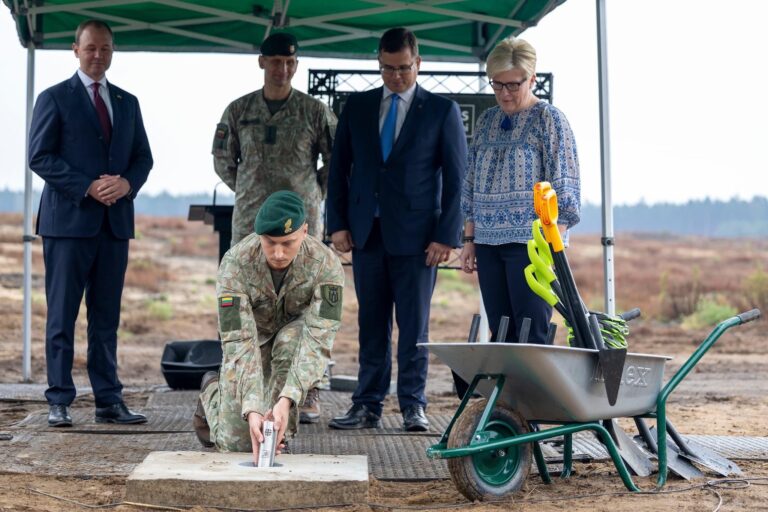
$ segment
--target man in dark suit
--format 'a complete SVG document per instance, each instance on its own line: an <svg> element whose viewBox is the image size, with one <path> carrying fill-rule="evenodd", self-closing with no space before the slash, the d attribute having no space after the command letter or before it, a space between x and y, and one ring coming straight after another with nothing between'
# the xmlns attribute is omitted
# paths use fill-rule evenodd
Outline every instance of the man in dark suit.
<svg viewBox="0 0 768 512"><path fill-rule="evenodd" d="M30 130L29 167L45 181L37 221L37 233L43 237L47 305L46 348L48 387L45 395L49 405L48 423L52 426L72 426L68 407L77 395L72 376L75 322L84 292L87 310L88 338L87 370L95 398L96 422L145 423L146 417L128 410L122 399L122 385L118 379L116 354L121 298L128 258L129 239L134 237L134 199L147 178L153 162L137 99L132 95L106 81L105 72L109 69L114 48L111 28L101 21L87 20L77 27L73 49L80 67L73 77L42 92L36 103Z"/></svg>
<svg viewBox="0 0 768 512"><path fill-rule="evenodd" d="M438 264L447 260L452 248L458 245L461 220L459 208L461 182L466 163L466 141L458 105L454 102L428 92L415 84L421 61L415 36L406 28L389 29L380 39L378 56L384 87L350 96L341 115L332 153L327 206L328 231L337 250L344 252L352 250L354 279L359 306L359 376L352 406L346 414L332 419L330 427L342 429L378 427L391 376L391 340L393 305L399 330L397 353L398 369L397 390L399 403L406 431L426 431L429 425L425 413L428 352L415 344L428 342L429 309Z"/></svg>

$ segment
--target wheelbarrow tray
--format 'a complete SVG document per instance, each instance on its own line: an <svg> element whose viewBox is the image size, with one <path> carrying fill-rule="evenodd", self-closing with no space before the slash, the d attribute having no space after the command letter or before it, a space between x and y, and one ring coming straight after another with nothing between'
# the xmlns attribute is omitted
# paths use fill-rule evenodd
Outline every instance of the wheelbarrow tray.
<svg viewBox="0 0 768 512"><path fill-rule="evenodd" d="M477 374L503 375L506 381L499 400L520 413L526 420L557 423L588 422L604 419L636 416L654 412L662 385L665 363L671 357L633 353L627 354L617 401L613 407L609 404L599 365L597 350L546 345L507 343L431 343L423 345L466 381L470 383ZM491 380L482 380L476 390L488 399L496 383Z"/></svg>

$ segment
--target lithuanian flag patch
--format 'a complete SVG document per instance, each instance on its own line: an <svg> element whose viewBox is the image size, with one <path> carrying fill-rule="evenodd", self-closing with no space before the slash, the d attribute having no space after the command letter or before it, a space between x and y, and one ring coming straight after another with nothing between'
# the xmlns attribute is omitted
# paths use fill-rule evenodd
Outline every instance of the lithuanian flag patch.
<svg viewBox="0 0 768 512"><path fill-rule="evenodd" d="M232 307L234 304L234 297L230 296L223 296L219 298L220 303L220 307L223 308Z"/></svg>

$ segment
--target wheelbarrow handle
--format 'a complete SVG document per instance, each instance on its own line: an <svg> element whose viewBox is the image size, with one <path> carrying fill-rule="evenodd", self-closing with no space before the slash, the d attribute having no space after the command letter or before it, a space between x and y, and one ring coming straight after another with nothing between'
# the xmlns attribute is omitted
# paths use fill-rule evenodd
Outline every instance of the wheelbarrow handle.
<svg viewBox="0 0 768 512"><path fill-rule="evenodd" d="M761 317L761 311L756 308L738 315L737 316L739 319L741 324L743 324L756 320Z"/></svg>
<svg viewBox="0 0 768 512"><path fill-rule="evenodd" d="M661 391L657 399L657 409L663 409L667 399L672 392L677 386L687 375L711 347L722 335L725 331L732 327L757 319L761 314L758 309L753 309L722 321L717 325L707 337L684 363L678 371L674 374Z"/></svg>

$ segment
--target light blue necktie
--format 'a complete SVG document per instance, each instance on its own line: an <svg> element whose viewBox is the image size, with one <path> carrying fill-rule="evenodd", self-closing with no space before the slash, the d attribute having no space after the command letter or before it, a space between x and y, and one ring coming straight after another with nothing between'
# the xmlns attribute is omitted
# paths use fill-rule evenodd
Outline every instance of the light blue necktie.
<svg viewBox="0 0 768 512"><path fill-rule="evenodd" d="M400 97L396 94L392 94L390 106L386 117L384 121L380 137L383 160L386 161L391 152L394 143L396 130L397 118L397 101Z"/></svg>

